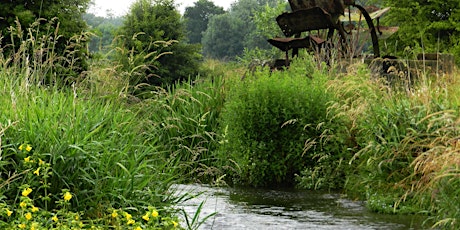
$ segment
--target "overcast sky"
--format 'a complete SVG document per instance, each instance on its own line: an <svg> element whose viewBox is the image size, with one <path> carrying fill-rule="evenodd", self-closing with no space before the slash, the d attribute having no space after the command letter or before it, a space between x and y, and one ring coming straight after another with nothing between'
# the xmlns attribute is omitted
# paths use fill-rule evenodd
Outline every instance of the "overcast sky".
<svg viewBox="0 0 460 230"><path fill-rule="evenodd" d="M107 10L111 10L116 16L120 16L127 13L131 4L136 0L92 0L95 2L95 6L92 6L88 12L93 13L99 16L105 16L107 11ZM180 4L179 9L182 13L186 7L191 6L198 0L175 0L175 4ZM212 0L215 5L224 7L226 11L235 0Z"/></svg>

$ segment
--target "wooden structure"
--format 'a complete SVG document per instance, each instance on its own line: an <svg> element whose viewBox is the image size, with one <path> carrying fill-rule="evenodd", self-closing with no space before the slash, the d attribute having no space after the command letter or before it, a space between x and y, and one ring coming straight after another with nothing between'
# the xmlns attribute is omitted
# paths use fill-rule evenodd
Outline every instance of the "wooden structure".
<svg viewBox="0 0 460 230"><path fill-rule="evenodd" d="M374 55L374 59L380 56L379 46L376 28L368 12L361 6L355 4L354 0L289 0L289 2L292 12L287 12L280 15L275 19L285 36L284 38L276 38L268 39L268 42L286 53L285 61L285 65L289 66L289 57L288 52L292 49L292 56L298 55L298 50L303 48L320 50L327 41L332 39L333 35L337 31L341 45L346 48L347 44L347 33L344 28L341 19L345 14L346 7L356 7L361 13L368 25L372 41ZM310 35L302 37L303 32L317 31L318 30L328 30L326 38L321 38L317 36Z"/></svg>

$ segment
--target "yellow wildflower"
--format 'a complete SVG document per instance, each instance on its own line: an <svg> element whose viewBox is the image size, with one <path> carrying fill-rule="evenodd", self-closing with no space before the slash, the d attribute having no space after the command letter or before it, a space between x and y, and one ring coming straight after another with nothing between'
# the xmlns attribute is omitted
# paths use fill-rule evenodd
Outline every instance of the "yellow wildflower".
<svg viewBox="0 0 460 230"><path fill-rule="evenodd" d="M112 218L116 218L118 215L117 211L115 210L114 209L111 215Z"/></svg>
<svg viewBox="0 0 460 230"><path fill-rule="evenodd" d="M132 217L132 215L128 213L125 212L125 216L127 220L130 220Z"/></svg>
<svg viewBox="0 0 460 230"><path fill-rule="evenodd" d="M58 222L58 217L56 215L52 217L52 219L54 222Z"/></svg>
<svg viewBox="0 0 460 230"><path fill-rule="evenodd" d="M135 220L131 219L130 218L127 222L128 225L133 225L135 222Z"/></svg>
<svg viewBox="0 0 460 230"><path fill-rule="evenodd" d="M32 212L36 212L39 211L39 208L34 206L32 206L31 210Z"/></svg>
<svg viewBox="0 0 460 230"><path fill-rule="evenodd" d="M25 214L25 218L28 220L32 219L32 214L29 212Z"/></svg>
<svg viewBox="0 0 460 230"><path fill-rule="evenodd" d="M42 160L40 159L39 159L39 165L42 165L46 163Z"/></svg>
<svg viewBox="0 0 460 230"><path fill-rule="evenodd" d="M27 205L27 203L23 201L20 203L20 207L23 208L25 208Z"/></svg>
<svg viewBox="0 0 460 230"><path fill-rule="evenodd" d="M70 192L66 192L63 196L63 197L65 201L69 201L72 197L72 196Z"/></svg>
<svg viewBox="0 0 460 230"><path fill-rule="evenodd" d="M151 215L153 215L151 216L155 218L158 217L159 214L158 213L156 210L153 210Z"/></svg>
<svg viewBox="0 0 460 230"><path fill-rule="evenodd" d="M79 219L79 215L76 215L75 218L76 221L80 220Z"/></svg>
<svg viewBox="0 0 460 230"><path fill-rule="evenodd" d="M24 157L24 161L27 163L32 162L30 159L30 156L29 156L25 158Z"/></svg>
<svg viewBox="0 0 460 230"><path fill-rule="evenodd" d="M21 224L20 224L17 226L21 229L25 229L26 227L27 226L23 223Z"/></svg>
<svg viewBox="0 0 460 230"><path fill-rule="evenodd" d="M32 191L32 189L30 188L25 188L22 192L22 196L23 196L27 197Z"/></svg>
<svg viewBox="0 0 460 230"><path fill-rule="evenodd" d="M36 169L33 173L33 174L37 174L35 175L39 176L40 167Z"/></svg>
<svg viewBox="0 0 460 230"><path fill-rule="evenodd" d="M143 229L139 226L138 226L133 230L141 230Z"/></svg>
<svg viewBox="0 0 460 230"><path fill-rule="evenodd" d="M31 230L35 230L38 229L39 225L37 222L33 222L31 226Z"/></svg>
<svg viewBox="0 0 460 230"><path fill-rule="evenodd" d="M173 226L175 229L178 225L178 223L174 221L172 221Z"/></svg>
<svg viewBox="0 0 460 230"><path fill-rule="evenodd" d="M13 212L14 211L10 211L9 209L6 209L6 213L9 218L12 214Z"/></svg>
<svg viewBox="0 0 460 230"><path fill-rule="evenodd" d="M27 144L28 145L23 144L19 146L19 150L21 151L25 149L27 152L30 152L32 149L31 145Z"/></svg>
<svg viewBox="0 0 460 230"><path fill-rule="evenodd" d="M143 217L142 215L142 219L147 220L145 221L149 221L150 217L149 218L150 214L150 213L147 212Z"/></svg>

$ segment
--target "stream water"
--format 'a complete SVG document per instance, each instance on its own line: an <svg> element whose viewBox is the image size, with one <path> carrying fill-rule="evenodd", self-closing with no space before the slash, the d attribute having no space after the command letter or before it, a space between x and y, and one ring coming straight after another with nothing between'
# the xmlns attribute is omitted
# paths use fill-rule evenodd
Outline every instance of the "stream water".
<svg viewBox="0 0 460 230"><path fill-rule="evenodd" d="M422 229L421 224L424 219L419 216L395 215L387 215L374 213L367 210L364 203L342 198L340 194L289 189L281 189L271 190L267 189L229 188L214 187L193 184L195 185L178 185L174 186L177 194L199 195L180 204L179 208L183 208L188 215L192 219L201 203L204 202L199 215L200 220L213 213L217 213L201 225L199 229L232 230L250 230L255 229L259 230L308 229L316 229L320 230L327 229L341 230L346 229L355 230L385 229L394 230Z"/></svg>

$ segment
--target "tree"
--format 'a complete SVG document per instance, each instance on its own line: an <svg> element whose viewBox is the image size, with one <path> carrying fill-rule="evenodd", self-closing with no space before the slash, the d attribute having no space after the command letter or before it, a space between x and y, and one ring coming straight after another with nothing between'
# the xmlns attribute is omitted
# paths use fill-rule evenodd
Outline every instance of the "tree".
<svg viewBox="0 0 460 230"><path fill-rule="evenodd" d="M0 29L2 36L3 53L9 54L19 47L9 46L13 44L18 45L18 41L27 40L30 35L25 28L34 25L38 28L34 34L36 41L47 33L51 33L58 32L52 38L55 42L54 52L58 53L65 56L71 53L77 62L75 63L64 65L61 71L68 71L70 66L71 72L66 74L75 75L87 69L86 56L85 49L81 49L85 42L84 40L75 41L81 43L77 46L73 46L69 48L70 41L77 35L81 35L87 29L86 24L82 18L82 15L89 6L90 0L43 0L39 1L21 0L7 0L0 3ZM54 22L55 31L46 31L46 26L38 27L41 25L49 24ZM11 34L11 28L19 29L20 26L25 33Z"/></svg>
<svg viewBox="0 0 460 230"><path fill-rule="evenodd" d="M226 13L221 15L214 16L210 21L208 28L205 33L203 37L203 50L204 54L211 58L226 59L234 59L234 57L240 55L243 50L243 41L245 34L241 28L243 28L245 24L241 19L234 17L230 14Z"/></svg>
<svg viewBox="0 0 460 230"><path fill-rule="evenodd" d="M460 57L460 27L458 22L460 21L460 12L458 9L458 0L426 0L422 1L402 0L385 0L386 5L392 7L385 18L387 23L391 25L395 25L399 26L399 31L388 40L402 48L408 47L415 48L422 48L426 52L450 52L454 53L458 61Z"/></svg>
<svg viewBox="0 0 460 230"><path fill-rule="evenodd" d="M202 37L203 32L207 30L209 20L212 16L221 14L225 13L224 9L213 4L215 3L208 0L198 0L193 7L187 7L185 10L184 17L186 20L186 28L188 32L187 35L190 43L201 43Z"/></svg>
<svg viewBox="0 0 460 230"><path fill-rule="evenodd" d="M224 59L233 59L243 53L244 49L250 49L261 48L266 49L270 47L266 39L268 38L261 36L257 29L254 19L257 12L264 11L266 5L274 7L278 4L278 0L260 0L256 1L250 0L240 0L232 4L230 11L225 14L212 17L202 40L204 54L210 57Z"/></svg>
<svg viewBox="0 0 460 230"><path fill-rule="evenodd" d="M104 17L100 17L90 13L88 13L82 16L88 25L91 32L97 36L92 36L89 45L89 50L94 53L94 52L105 51L112 43L115 37L117 29L123 25L123 18L119 17L109 16L108 18Z"/></svg>
<svg viewBox="0 0 460 230"><path fill-rule="evenodd" d="M199 53L199 47L185 43L185 29L184 24L181 20L180 14L175 7L173 0L158 0L154 1L146 0L137 0L131 7L130 11L126 17L123 25L120 29L119 34L125 37L122 45L125 50L132 51L137 63L129 63L128 56L124 53L120 53L118 58L124 66L128 72L141 65L147 66L143 70L144 79L130 81L131 84L144 83L157 86L166 86L188 78L197 74L199 61L201 57Z"/></svg>

